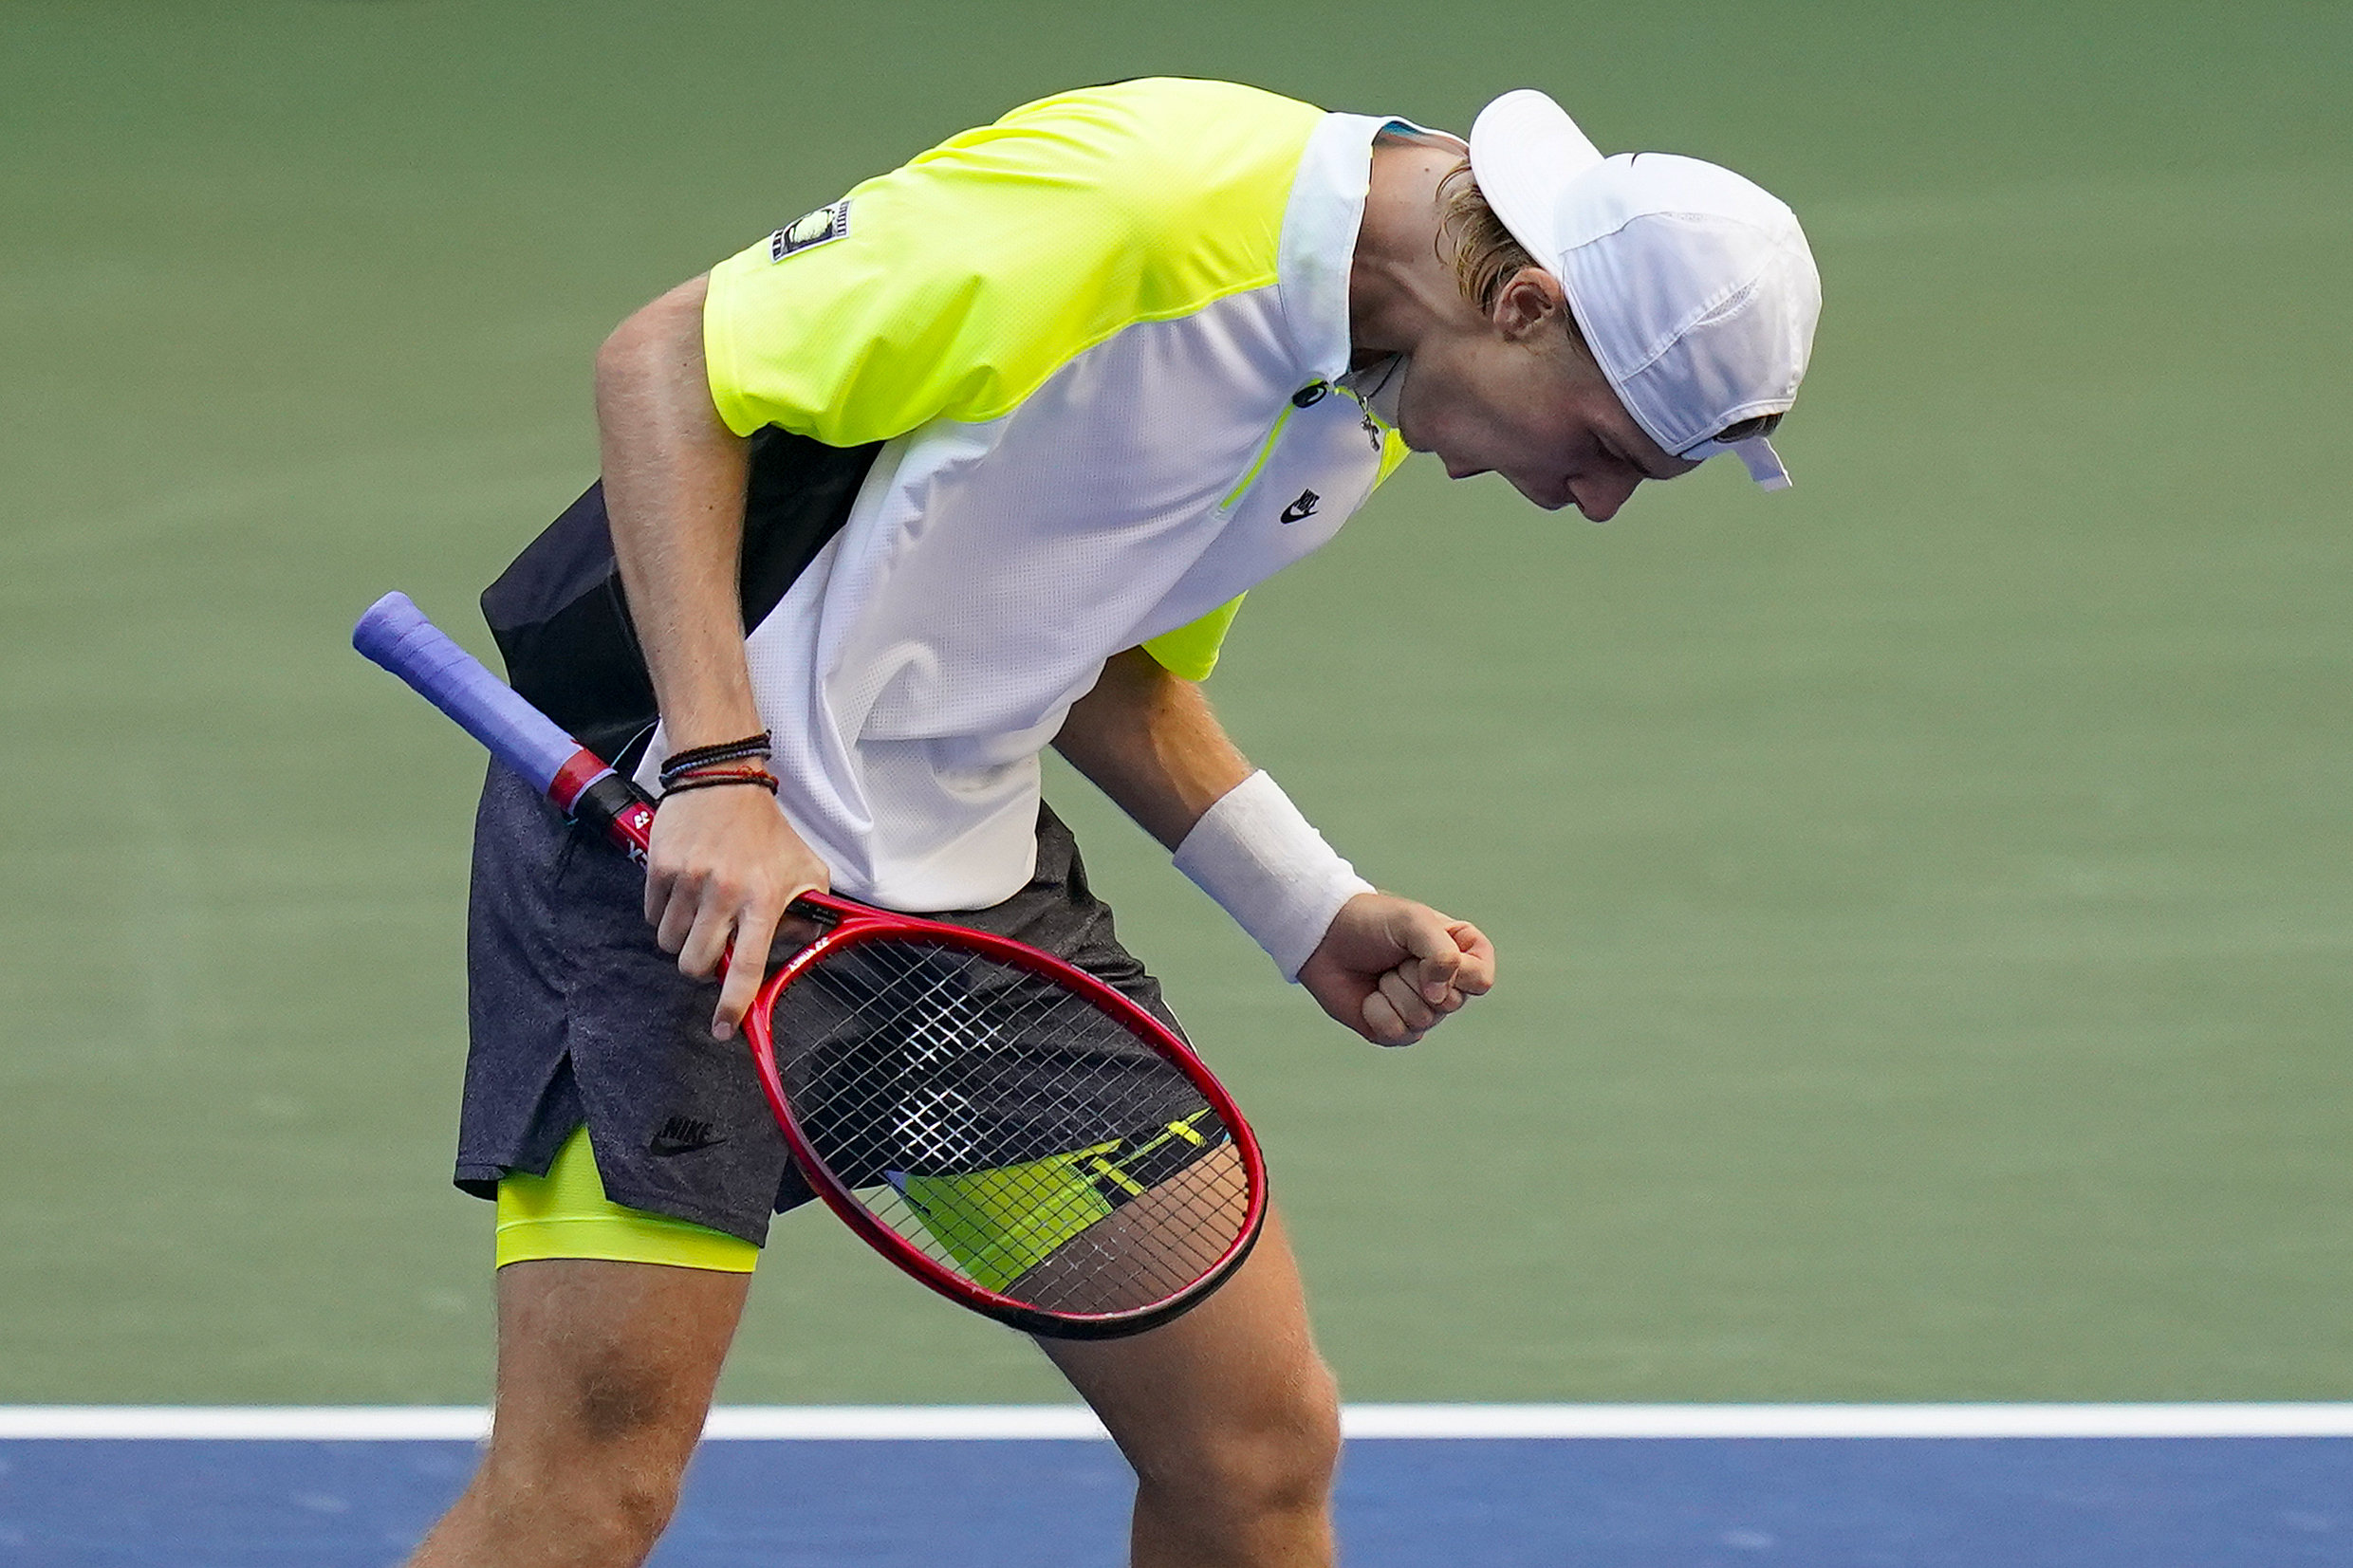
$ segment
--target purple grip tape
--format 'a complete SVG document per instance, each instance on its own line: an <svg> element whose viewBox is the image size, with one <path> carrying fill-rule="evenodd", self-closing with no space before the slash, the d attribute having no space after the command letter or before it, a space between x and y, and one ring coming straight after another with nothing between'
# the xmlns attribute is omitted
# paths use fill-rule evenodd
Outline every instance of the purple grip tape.
<svg viewBox="0 0 2353 1568"><path fill-rule="evenodd" d="M390 592L370 606L353 629L354 649L399 677L485 746L496 757L546 794L562 767L582 749L581 745L433 624L405 594Z"/></svg>

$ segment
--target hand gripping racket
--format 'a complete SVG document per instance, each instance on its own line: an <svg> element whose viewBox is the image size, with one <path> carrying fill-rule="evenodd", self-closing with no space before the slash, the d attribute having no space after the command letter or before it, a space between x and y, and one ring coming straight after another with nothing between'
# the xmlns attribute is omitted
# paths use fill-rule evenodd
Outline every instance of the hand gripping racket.
<svg viewBox="0 0 2353 1568"><path fill-rule="evenodd" d="M1031 1334L1066 1338L1110 1338L1164 1324L1214 1291L1247 1258L1264 1221L1267 1181L1259 1146L1232 1099L1180 1037L1118 990L1047 953L1002 937L812 894L791 907L822 932L768 978L746 1018L746 1032L767 1097L793 1156L818 1194L876 1250L938 1294ZM565 811L644 864L656 804L435 627L404 595L392 593L373 604L354 629L353 646L413 687Z"/></svg>

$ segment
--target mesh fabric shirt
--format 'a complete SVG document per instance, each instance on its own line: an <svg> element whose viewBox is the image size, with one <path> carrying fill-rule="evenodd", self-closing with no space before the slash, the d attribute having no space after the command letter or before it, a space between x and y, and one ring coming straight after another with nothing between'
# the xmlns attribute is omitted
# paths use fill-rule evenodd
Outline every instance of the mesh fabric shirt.
<svg viewBox="0 0 2353 1568"><path fill-rule="evenodd" d="M754 692L775 741L782 806L847 895L911 911L985 907L1012 895L1030 876L1042 750L1113 653L1140 644L1180 676L1206 677L1243 592L1328 540L1405 452L1395 433L1340 382L1349 370L1347 280L1377 134L1393 120L1338 114L1232 84L1159 79L1044 99L948 141L724 262L711 273L703 336L714 407L739 435L771 424L840 447L884 441L847 523L747 638Z"/></svg>

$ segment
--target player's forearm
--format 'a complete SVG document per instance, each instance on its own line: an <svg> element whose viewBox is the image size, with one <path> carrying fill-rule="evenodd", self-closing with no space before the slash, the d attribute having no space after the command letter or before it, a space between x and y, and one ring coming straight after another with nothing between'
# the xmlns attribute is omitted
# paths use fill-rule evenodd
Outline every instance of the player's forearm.
<svg viewBox="0 0 2353 1568"><path fill-rule="evenodd" d="M1169 673L1141 649L1131 649L1109 659L1096 687L1073 708L1054 744L1059 752L1159 841L1174 850L1206 811L1251 774L1251 766L1227 736L1197 686Z"/></svg>
<svg viewBox="0 0 2353 1568"><path fill-rule="evenodd" d="M671 744L680 748L738 738L761 729L745 658L738 581L748 445L725 427L712 406L702 349L703 280L697 278L647 305L617 329L597 356L596 390L605 501L621 574Z"/></svg>

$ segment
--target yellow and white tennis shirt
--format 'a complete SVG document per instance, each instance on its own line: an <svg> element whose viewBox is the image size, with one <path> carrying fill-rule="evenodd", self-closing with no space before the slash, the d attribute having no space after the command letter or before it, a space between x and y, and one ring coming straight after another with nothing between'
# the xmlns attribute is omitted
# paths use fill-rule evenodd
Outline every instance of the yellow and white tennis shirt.
<svg viewBox="0 0 2353 1568"><path fill-rule="evenodd" d="M784 809L847 894L913 911L985 907L1015 893L1032 872L1040 753L1113 653L1139 644L1188 679L1206 676L1242 593L1328 540L1405 452L1395 432L1349 389L1348 279L1376 134L1395 120L1333 113L1232 83L1152 79L1047 98L946 142L721 264L711 274L703 334L715 408L738 434L772 424L838 447L885 441L845 525L747 639L756 697L775 739Z"/></svg>

